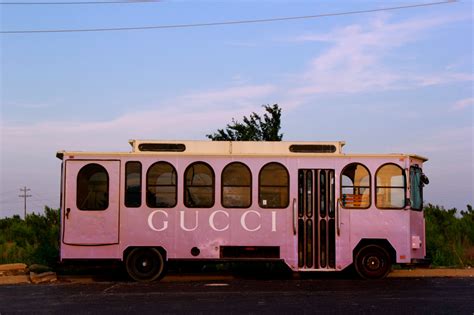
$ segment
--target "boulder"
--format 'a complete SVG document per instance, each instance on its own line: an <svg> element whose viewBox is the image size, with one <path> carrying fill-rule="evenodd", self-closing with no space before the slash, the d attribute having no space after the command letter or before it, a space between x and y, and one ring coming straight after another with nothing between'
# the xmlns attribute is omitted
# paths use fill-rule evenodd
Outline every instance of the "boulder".
<svg viewBox="0 0 474 315"><path fill-rule="evenodd" d="M11 264L4 264L0 265L0 276L7 276L24 275L28 273L27 265L23 263L13 263Z"/></svg>
<svg viewBox="0 0 474 315"><path fill-rule="evenodd" d="M51 270L53 269L48 266L37 264L32 264L34 265L30 265L28 269L29 269L30 272L34 272L34 273L38 274L46 272L53 271Z"/></svg>
<svg viewBox="0 0 474 315"><path fill-rule="evenodd" d="M31 282L35 284L44 283L48 283L57 281L57 276L55 272L50 272L44 272L39 274L32 272L30 272L30 278Z"/></svg>
<svg viewBox="0 0 474 315"><path fill-rule="evenodd" d="M7 276L1 276L0 279L0 285L20 284L30 283L30 279L28 275L11 275Z"/></svg>

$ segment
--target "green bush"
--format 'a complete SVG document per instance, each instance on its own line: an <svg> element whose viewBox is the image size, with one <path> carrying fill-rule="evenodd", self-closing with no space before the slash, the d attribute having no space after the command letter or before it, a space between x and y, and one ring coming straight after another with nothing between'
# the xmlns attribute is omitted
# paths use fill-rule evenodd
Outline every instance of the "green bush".
<svg viewBox="0 0 474 315"><path fill-rule="evenodd" d="M0 219L0 229L3 233L0 233L0 263L9 263L22 262L28 264L36 264L55 265L59 259L59 210L46 207L43 215L34 214L28 214L26 220L22 220L18 215L8 218Z"/></svg>
<svg viewBox="0 0 474 315"><path fill-rule="evenodd" d="M425 209L427 249L427 256L432 259L432 264L436 266L474 266L474 212L471 205L467 205L467 210L458 213L457 208L446 210L442 207L429 204Z"/></svg>

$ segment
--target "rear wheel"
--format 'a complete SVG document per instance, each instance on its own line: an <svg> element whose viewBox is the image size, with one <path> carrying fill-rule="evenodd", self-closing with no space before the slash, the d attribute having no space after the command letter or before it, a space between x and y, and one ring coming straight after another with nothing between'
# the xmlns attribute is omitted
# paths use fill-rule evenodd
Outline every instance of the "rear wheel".
<svg viewBox="0 0 474 315"><path fill-rule="evenodd" d="M136 281L145 282L153 281L159 278L163 275L165 267L165 262L163 256L160 251L154 248L135 248L127 255L125 263L127 272L132 279Z"/></svg>
<svg viewBox="0 0 474 315"><path fill-rule="evenodd" d="M362 278L369 279L378 279L383 278L390 272L391 268L391 261L390 256L386 249L380 246L376 245L367 245L359 250L355 256L354 266L357 272Z"/></svg>

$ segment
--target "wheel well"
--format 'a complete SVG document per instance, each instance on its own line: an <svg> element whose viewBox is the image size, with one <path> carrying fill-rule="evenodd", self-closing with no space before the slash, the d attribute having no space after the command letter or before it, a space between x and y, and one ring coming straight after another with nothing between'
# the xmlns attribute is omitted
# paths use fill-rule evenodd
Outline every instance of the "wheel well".
<svg viewBox="0 0 474 315"><path fill-rule="evenodd" d="M384 248L389 253L392 263L396 263L396 251L387 239L362 239L353 250L353 258L354 260L356 256L358 251L362 248L368 245L377 245Z"/></svg>
<svg viewBox="0 0 474 315"><path fill-rule="evenodd" d="M128 247L124 250L122 260L125 261L126 259L126 258L131 251L136 248L154 248L158 250L163 256L164 261L166 262L167 258L167 254L166 250L162 247L158 246L131 246L129 247Z"/></svg>

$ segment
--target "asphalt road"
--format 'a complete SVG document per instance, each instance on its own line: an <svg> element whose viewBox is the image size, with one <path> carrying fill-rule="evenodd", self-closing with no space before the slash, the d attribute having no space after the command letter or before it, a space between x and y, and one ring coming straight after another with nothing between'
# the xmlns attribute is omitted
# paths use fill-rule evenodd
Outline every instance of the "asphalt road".
<svg viewBox="0 0 474 315"><path fill-rule="evenodd" d="M10 285L0 286L0 314L23 313L73 314L162 313L172 314L179 313L274 313L298 314L303 313L335 313L410 314L414 313L439 314L474 314L474 278L390 278L374 281L352 280L322 277L307 279L210 279L202 281L167 281L148 283L121 282L59 283L43 285Z"/></svg>

